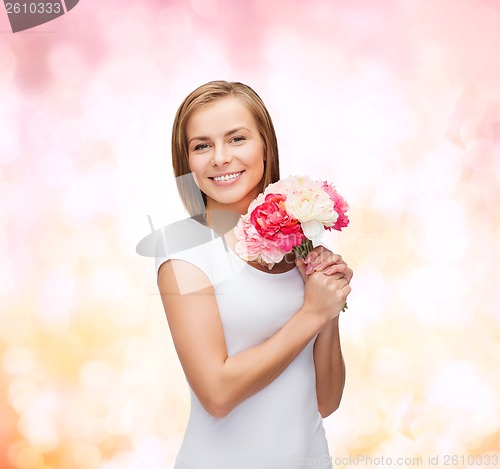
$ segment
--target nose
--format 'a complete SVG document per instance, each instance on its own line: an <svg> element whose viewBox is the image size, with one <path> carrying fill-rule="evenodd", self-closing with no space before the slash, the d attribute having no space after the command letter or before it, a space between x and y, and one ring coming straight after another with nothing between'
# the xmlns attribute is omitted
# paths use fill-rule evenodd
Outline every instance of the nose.
<svg viewBox="0 0 500 469"><path fill-rule="evenodd" d="M212 164L218 166L222 165L226 163L229 163L232 159L230 152L225 146L226 145L217 145L214 149L213 155Z"/></svg>

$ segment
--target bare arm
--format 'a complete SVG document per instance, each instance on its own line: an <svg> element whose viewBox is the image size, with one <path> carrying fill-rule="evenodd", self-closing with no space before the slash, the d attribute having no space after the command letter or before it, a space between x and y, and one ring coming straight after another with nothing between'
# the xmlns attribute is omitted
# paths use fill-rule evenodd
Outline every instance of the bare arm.
<svg viewBox="0 0 500 469"><path fill-rule="evenodd" d="M316 391L319 411L323 418L329 416L339 407L345 384L345 363L342 355L339 332L339 317L336 316L321 330L314 344L314 358L316 373ZM302 260L298 261L297 265L306 285L312 272L321 272L333 278L343 278L349 283L353 275L352 271L339 255L333 253L323 246L317 246L306 258L307 264Z"/></svg>
<svg viewBox="0 0 500 469"><path fill-rule="evenodd" d="M339 333L339 316L331 320L319 334L314 345L314 358L316 373L316 389L318 404L318 408L321 415L324 418L330 415L339 407L342 396L345 383L345 366L342 354Z"/></svg>
<svg viewBox="0 0 500 469"><path fill-rule="evenodd" d="M176 350L190 386L206 410L215 417L220 418L225 416L236 406L265 387L277 378L331 318L331 299L333 295L325 295L320 293L331 287L328 277L318 273L310 287L303 306L281 329L263 343L234 355L228 357L223 331L213 288L205 274L200 270L187 262L176 260L170 260L161 265L158 276L158 284ZM183 283L188 283L192 293L184 293ZM341 294L337 300L340 307L344 300ZM330 298L327 305L321 298ZM319 298L315 302L311 298Z"/></svg>

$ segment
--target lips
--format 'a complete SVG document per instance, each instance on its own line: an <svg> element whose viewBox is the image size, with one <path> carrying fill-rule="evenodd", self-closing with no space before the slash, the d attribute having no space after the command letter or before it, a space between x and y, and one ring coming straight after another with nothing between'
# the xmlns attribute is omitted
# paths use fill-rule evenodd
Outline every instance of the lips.
<svg viewBox="0 0 500 469"><path fill-rule="evenodd" d="M235 172L225 173L220 175L214 176L209 178L217 182L229 181L235 179L241 175L244 171L238 171L240 172Z"/></svg>

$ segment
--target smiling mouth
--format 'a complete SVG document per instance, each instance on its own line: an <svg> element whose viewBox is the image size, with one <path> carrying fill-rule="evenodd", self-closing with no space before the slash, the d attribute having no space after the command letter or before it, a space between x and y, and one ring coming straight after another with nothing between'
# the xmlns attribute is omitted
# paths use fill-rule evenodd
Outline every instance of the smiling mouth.
<svg viewBox="0 0 500 469"><path fill-rule="evenodd" d="M237 178L244 172L242 171L236 173L232 173L228 175L217 177L211 177L209 178L217 182L229 181Z"/></svg>

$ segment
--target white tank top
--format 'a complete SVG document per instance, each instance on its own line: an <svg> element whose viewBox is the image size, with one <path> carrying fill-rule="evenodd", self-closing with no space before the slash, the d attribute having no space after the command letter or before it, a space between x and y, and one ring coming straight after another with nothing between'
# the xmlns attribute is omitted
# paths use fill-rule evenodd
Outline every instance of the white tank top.
<svg viewBox="0 0 500 469"><path fill-rule="evenodd" d="M203 408L191 389L191 411L183 441L173 469L289 469L303 467L328 468L332 466L321 415L318 411L313 353L314 337L303 350L273 382L237 406L224 418L214 418ZM304 283L296 267L287 272L275 274L260 271L248 265L226 246L222 238L216 236L213 231L191 219L186 219L186 229L197 231L208 241L201 245L174 253L162 252L156 258L157 273L161 264L171 258L179 259L192 263L205 273L214 287L229 356L258 345L277 332L302 307L304 295ZM168 235L164 246L169 247Z"/></svg>

